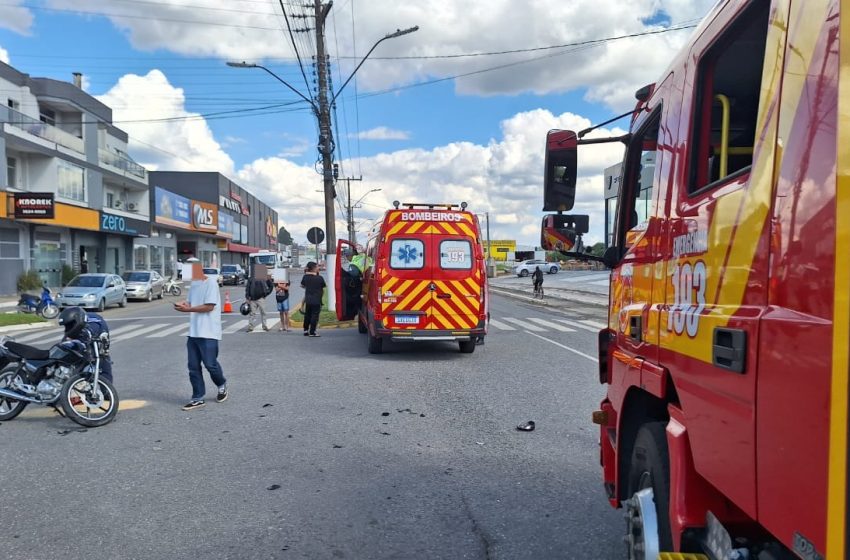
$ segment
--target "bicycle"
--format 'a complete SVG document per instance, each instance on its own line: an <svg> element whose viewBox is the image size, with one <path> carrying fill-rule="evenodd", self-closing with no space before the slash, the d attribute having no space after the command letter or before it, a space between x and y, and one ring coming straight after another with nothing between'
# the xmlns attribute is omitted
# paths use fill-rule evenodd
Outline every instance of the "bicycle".
<svg viewBox="0 0 850 560"><path fill-rule="evenodd" d="M543 299L544 295L544 291L543 286L542 284L535 284L534 287L533 297L536 298Z"/></svg>

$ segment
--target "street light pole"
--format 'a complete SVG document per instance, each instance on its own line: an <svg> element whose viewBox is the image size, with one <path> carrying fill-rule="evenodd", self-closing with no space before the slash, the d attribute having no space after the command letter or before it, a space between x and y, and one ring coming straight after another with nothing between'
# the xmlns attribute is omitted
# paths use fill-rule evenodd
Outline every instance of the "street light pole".
<svg viewBox="0 0 850 560"><path fill-rule="evenodd" d="M378 188L372 189L363 194L357 201L352 204L351 202L350 185L349 181L348 196L348 209L349 241L356 246L356 231L354 227L354 222L353 211L370 193L382 191ZM346 179L347 181L356 180L362 180L362 176L360 179Z"/></svg>

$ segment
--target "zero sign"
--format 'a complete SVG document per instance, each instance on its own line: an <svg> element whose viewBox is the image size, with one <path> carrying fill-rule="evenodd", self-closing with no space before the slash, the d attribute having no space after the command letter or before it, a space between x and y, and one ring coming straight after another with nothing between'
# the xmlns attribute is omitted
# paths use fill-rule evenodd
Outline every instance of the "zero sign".
<svg viewBox="0 0 850 560"><path fill-rule="evenodd" d="M126 224L124 218L119 216L102 214L101 219L101 230L122 232L126 231Z"/></svg>

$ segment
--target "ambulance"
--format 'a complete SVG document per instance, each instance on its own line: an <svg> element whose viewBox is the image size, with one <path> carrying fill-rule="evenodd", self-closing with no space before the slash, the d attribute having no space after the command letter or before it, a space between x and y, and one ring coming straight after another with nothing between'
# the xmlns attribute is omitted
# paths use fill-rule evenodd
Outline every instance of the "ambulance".
<svg viewBox="0 0 850 560"><path fill-rule="evenodd" d="M711 10L673 62L654 83L638 90L628 134L612 138L588 137L588 131L550 131L546 141L544 211L567 212L575 205L577 157L586 152L582 145L611 141L625 146L616 216L604 262L611 269L608 326L599 333L598 379L607 392L592 420L599 425L599 455L605 492L611 505L624 510L628 559L846 560L849 555L848 415L850 362L850 2L843 0L722 0Z"/></svg>
<svg viewBox="0 0 850 560"><path fill-rule="evenodd" d="M457 342L461 353L473 353L477 342L485 336L489 301L488 287L480 228L477 216L466 210L467 204L422 204L393 202L394 206L372 228L365 248L367 265L360 279L349 273L348 262L355 248L348 241L340 240L337 247L336 288L337 315L339 320L357 319L360 332L367 335L369 353L381 354L384 340L403 342L434 341Z"/></svg>

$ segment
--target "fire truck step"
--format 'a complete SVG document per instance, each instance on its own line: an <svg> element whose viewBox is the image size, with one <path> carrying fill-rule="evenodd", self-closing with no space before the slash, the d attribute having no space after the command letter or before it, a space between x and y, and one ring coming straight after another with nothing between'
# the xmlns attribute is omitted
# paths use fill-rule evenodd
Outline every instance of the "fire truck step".
<svg viewBox="0 0 850 560"><path fill-rule="evenodd" d="M694 553L679 553L663 552L658 554L658 560L710 560L709 557L702 554Z"/></svg>

